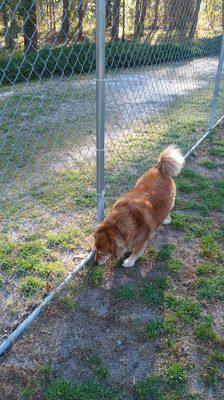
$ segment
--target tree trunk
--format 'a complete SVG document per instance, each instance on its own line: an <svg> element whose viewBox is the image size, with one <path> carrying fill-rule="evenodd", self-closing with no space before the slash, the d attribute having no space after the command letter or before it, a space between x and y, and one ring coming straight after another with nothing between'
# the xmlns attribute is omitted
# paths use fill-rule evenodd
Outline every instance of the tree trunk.
<svg viewBox="0 0 224 400"><path fill-rule="evenodd" d="M23 6L24 10L23 19L24 23L23 27L24 39L24 50L27 55L30 52L36 52L37 50L37 40L38 42L37 33L37 16L36 1L24 0L23 1Z"/></svg>
<svg viewBox="0 0 224 400"><path fill-rule="evenodd" d="M70 21L69 20L69 11L70 1L68 0L63 0L63 11L62 18L61 29L59 33L58 34L58 39L63 42L65 42L68 36L69 32Z"/></svg>
<svg viewBox="0 0 224 400"><path fill-rule="evenodd" d="M106 28L111 28L112 24L112 0L107 0L106 3Z"/></svg>
<svg viewBox="0 0 224 400"><path fill-rule="evenodd" d="M155 34L155 33L158 29L158 25L159 9L160 0L155 0L154 5L154 18L152 23L150 27L150 31L147 36L147 41L153 40L152 39Z"/></svg>
<svg viewBox="0 0 224 400"><path fill-rule="evenodd" d="M135 37L139 37L139 25L140 21L141 5L141 0L136 0L135 11L134 29L134 35Z"/></svg>
<svg viewBox="0 0 224 400"><path fill-rule="evenodd" d="M123 0L122 7L122 40L126 39L125 38L125 0Z"/></svg>
<svg viewBox="0 0 224 400"><path fill-rule="evenodd" d="M119 26L120 8L120 0L114 0L113 7L113 19L111 33L111 41L118 40L119 38Z"/></svg>
<svg viewBox="0 0 224 400"><path fill-rule="evenodd" d="M144 34L144 24L146 15L147 7L148 0L136 0L135 19L134 37L141 38Z"/></svg>
<svg viewBox="0 0 224 400"><path fill-rule="evenodd" d="M177 33L179 41L186 39L188 30L191 26L194 14L195 4L195 0L167 0L165 7L165 24L167 27L167 34L166 38L171 38L172 32Z"/></svg>
<svg viewBox="0 0 224 400"><path fill-rule="evenodd" d="M195 8L193 20L192 25L190 29L189 35L189 39L193 39L194 37L197 26L199 13L202 0L197 0Z"/></svg>
<svg viewBox="0 0 224 400"><path fill-rule="evenodd" d="M222 27L224 30L224 0L222 0Z"/></svg>
<svg viewBox="0 0 224 400"><path fill-rule="evenodd" d="M141 14L140 16L139 33L139 37L142 37L144 34L144 29L145 19L146 15L147 7L148 0L142 0Z"/></svg>

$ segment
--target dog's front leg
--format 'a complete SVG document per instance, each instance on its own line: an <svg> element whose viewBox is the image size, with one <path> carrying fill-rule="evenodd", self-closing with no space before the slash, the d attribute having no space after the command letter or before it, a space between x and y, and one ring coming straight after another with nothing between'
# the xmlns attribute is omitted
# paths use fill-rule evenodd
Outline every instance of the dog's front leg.
<svg viewBox="0 0 224 400"><path fill-rule="evenodd" d="M143 255L144 252L147 244L147 242L143 242L135 247L131 255L126 259L124 261L122 265L127 268L133 266L138 258Z"/></svg>

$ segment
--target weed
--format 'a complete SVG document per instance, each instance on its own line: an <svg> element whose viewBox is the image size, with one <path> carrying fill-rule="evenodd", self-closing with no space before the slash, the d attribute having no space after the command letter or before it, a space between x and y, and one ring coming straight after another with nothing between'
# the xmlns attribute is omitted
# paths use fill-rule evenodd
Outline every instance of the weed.
<svg viewBox="0 0 224 400"><path fill-rule="evenodd" d="M31 386L27 386L27 387L23 389L21 393L22 399L23 400L35 400L37 393L38 389Z"/></svg>
<svg viewBox="0 0 224 400"><path fill-rule="evenodd" d="M4 279L2 275L0 273L0 289L2 289L4 283Z"/></svg>

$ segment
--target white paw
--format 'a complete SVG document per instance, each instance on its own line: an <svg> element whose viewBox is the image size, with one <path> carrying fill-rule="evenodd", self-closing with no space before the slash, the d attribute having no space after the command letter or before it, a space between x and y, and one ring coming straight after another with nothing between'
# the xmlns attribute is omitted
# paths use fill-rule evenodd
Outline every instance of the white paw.
<svg viewBox="0 0 224 400"><path fill-rule="evenodd" d="M163 225L169 225L171 222L171 217L169 216L163 221Z"/></svg>
<svg viewBox="0 0 224 400"><path fill-rule="evenodd" d="M131 257L127 257L129 258L125 259L122 265L127 268L132 267L134 265L135 261L136 260Z"/></svg>

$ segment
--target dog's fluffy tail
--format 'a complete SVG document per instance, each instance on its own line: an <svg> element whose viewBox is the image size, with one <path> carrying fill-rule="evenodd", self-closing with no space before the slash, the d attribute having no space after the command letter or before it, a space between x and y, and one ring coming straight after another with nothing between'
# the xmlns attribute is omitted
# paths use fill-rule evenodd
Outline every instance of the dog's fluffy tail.
<svg viewBox="0 0 224 400"><path fill-rule="evenodd" d="M166 176L170 176L174 177L178 175L180 172L184 164L184 158L180 150L173 145L170 145L161 153L159 157L157 166L161 172L162 175Z"/></svg>

